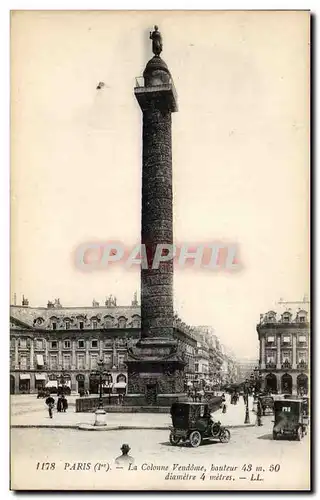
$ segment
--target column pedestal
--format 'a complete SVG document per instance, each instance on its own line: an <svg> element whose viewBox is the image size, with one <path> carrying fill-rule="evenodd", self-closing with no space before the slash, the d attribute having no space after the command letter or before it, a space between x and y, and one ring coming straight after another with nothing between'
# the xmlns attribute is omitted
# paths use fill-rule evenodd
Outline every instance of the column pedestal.
<svg viewBox="0 0 320 500"><path fill-rule="evenodd" d="M128 349L128 357L126 363L128 367L128 392L123 403L128 406L171 406L172 402L187 401L187 396L184 392L184 370L185 362L178 350L178 344L174 339L156 338L144 339L137 343L135 348Z"/></svg>

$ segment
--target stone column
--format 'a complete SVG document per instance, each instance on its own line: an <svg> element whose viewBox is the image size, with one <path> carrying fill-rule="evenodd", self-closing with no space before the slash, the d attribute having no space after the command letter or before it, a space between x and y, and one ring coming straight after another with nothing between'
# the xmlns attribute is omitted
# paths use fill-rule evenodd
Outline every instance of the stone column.
<svg viewBox="0 0 320 500"><path fill-rule="evenodd" d="M48 370L50 368L49 363L49 356L48 351L49 339L46 339L44 340L45 344L45 361L44 359L45 366L47 369Z"/></svg>
<svg viewBox="0 0 320 500"><path fill-rule="evenodd" d="M292 337L292 368L295 369L297 368L297 339L296 334L293 334Z"/></svg>
<svg viewBox="0 0 320 500"><path fill-rule="evenodd" d="M264 334L260 340L261 358L261 369L265 369L266 364L265 361L265 337Z"/></svg>
<svg viewBox="0 0 320 500"><path fill-rule="evenodd" d="M30 339L30 370L34 370L34 340L32 339ZM31 385L30 386L30 391L31 389ZM31 382L29 383L31 384Z"/></svg>
<svg viewBox="0 0 320 500"><path fill-rule="evenodd" d="M76 370L77 366L76 365L76 341L74 340L72 340L72 353L71 368L72 370Z"/></svg>
<svg viewBox="0 0 320 500"><path fill-rule="evenodd" d="M35 391L35 375L36 374L32 373L30 375L30 393L34 393Z"/></svg>
<svg viewBox="0 0 320 500"><path fill-rule="evenodd" d="M173 245L172 209L172 164L171 141L171 109L159 109L156 103L151 102L143 114L143 159L142 182L142 210L141 241L146 245L149 264L151 268L158 243ZM158 269L141 269L141 338L154 338L173 337L173 260L167 262L161 262Z"/></svg>
<svg viewBox="0 0 320 500"><path fill-rule="evenodd" d="M112 366L117 366L118 362L117 364L117 355L116 342L114 339L113 343L112 352Z"/></svg>
<svg viewBox="0 0 320 500"><path fill-rule="evenodd" d="M20 377L19 373L15 373L14 375L15 379L15 394L19 394L19 383ZM16 342L17 344L17 340L16 338Z"/></svg>
<svg viewBox="0 0 320 500"><path fill-rule="evenodd" d="M281 335L278 335L276 339L277 345L277 369L281 369Z"/></svg>
<svg viewBox="0 0 320 500"><path fill-rule="evenodd" d="M18 351L19 343L19 339L17 338L15 338L15 356L14 365L16 370L20 369L19 368L19 349Z"/></svg>
<svg viewBox="0 0 320 500"><path fill-rule="evenodd" d="M75 392L76 390L77 392L77 386L76 375L75 373L71 373L71 391Z"/></svg>
<svg viewBox="0 0 320 500"><path fill-rule="evenodd" d="M90 364L89 353L90 341L88 340L86 340L86 344L85 359L85 368L86 370L90 370Z"/></svg>
<svg viewBox="0 0 320 500"><path fill-rule="evenodd" d="M292 393L293 395L297 395L297 378L298 374L295 372L290 372L290 374L292 377Z"/></svg>
<svg viewBox="0 0 320 500"><path fill-rule="evenodd" d="M62 370L62 342L60 339L58 342L58 370Z"/></svg>

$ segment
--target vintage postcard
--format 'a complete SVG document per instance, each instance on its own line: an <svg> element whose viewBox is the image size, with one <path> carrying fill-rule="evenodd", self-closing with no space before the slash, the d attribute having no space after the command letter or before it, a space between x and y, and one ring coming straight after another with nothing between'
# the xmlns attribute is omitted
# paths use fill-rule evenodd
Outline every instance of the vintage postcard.
<svg viewBox="0 0 320 500"><path fill-rule="evenodd" d="M10 312L11 490L204 490L223 491L310 490L310 329L309 270L310 12L301 11L11 11L11 299Z"/></svg>

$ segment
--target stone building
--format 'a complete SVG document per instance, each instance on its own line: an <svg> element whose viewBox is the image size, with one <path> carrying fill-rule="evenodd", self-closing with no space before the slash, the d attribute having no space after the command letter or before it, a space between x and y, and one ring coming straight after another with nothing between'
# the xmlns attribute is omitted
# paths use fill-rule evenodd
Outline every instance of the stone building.
<svg viewBox="0 0 320 500"><path fill-rule="evenodd" d="M277 311L271 310L264 314L260 314L260 321L257 327L260 345L260 350L259 369L261 376L263 387L270 390L275 393L281 393L300 394L302 390L307 394L309 386L309 359L310 337L309 312L309 302L305 299L300 302L278 302Z"/></svg>
<svg viewBox="0 0 320 500"><path fill-rule="evenodd" d="M240 359L238 363L238 373L239 381L244 381L251 378L253 373L254 375L258 368L259 364L259 363L258 359Z"/></svg>
<svg viewBox="0 0 320 500"><path fill-rule="evenodd" d="M141 328L140 307L135 296L131 306L118 306L116 298L109 296L102 307L94 300L91 307L63 307L58 298L53 302L48 302L47 307L30 307L27 299L23 298L23 305L11 305L10 310L10 393L32 393L43 387L58 387L62 378L72 391L87 390L93 393L98 393L97 381L92 376L92 372L96 369L98 360L102 358L110 375L110 391L121 392L126 390L128 376L126 363L128 346L134 346L139 338ZM187 371L193 371L196 341L188 327L183 328L180 321L175 321L174 336L185 355Z"/></svg>

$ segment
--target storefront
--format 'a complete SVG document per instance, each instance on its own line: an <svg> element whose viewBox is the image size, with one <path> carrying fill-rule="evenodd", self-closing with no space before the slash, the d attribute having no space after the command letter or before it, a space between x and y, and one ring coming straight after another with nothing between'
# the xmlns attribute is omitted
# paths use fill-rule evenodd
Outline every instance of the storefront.
<svg viewBox="0 0 320 500"><path fill-rule="evenodd" d="M35 388L37 391L41 390L45 388L46 380L46 374L44 373L36 373L35 376Z"/></svg>
<svg viewBox="0 0 320 500"><path fill-rule="evenodd" d="M76 376L77 386L77 392L79 393L83 391L84 391L85 385L85 376L83 374L79 374Z"/></svg>
<svg viewBox="0 0 320 500"><path fill-rule="evenodd" d="M19 392L22 393L30 393L30 374L20 374L19 381Z"/></svg>

